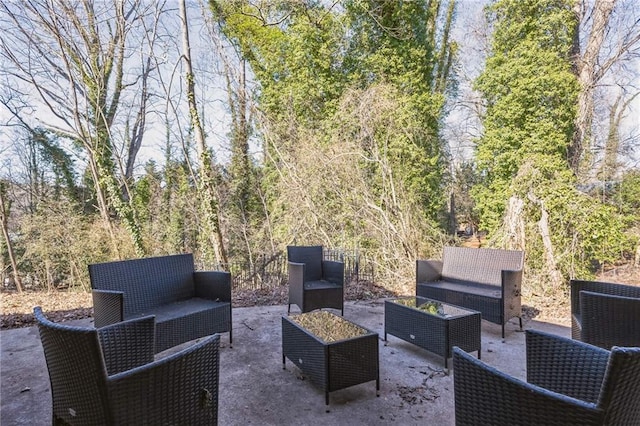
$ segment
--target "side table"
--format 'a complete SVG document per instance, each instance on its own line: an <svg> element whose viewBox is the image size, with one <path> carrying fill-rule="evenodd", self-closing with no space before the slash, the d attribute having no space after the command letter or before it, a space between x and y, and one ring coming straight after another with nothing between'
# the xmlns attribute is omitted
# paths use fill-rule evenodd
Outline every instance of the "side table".
<svg viewBox="0 0 640 426"><path fill-rule="evenodd" d="M403 297L385 301L385 331L384 340L387 341L387 334L390 334L443 357L445 368L448 368L448 359L452 357L452 346L457 346L467 352L477 351L479 359L481 355L481 313L434 300L420 297Z"/></svg>
<svg viewBox="0 0 640 426"><path fill-rule="evenodd" d="M376 381L376 396L379 396L380 383L379 370L378 334L327 311L314 311L312 312L282 317L282 333L283 369L286 369L286 357L295 364L311 381L325 392L325 404L329 405L329 392L374 380Z"/></svg>

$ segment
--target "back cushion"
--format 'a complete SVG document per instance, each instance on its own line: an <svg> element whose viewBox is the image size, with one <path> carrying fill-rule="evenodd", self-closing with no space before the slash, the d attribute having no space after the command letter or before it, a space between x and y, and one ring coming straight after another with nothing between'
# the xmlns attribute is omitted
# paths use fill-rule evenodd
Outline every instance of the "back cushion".
<svg viewBox="0 0 640 426"><path fill-rule="evenodd" d="M323 246L288 246L287 248L288 260L292 262L305 264L304 281L316 281L322 279L322 270L323 250Z"/></svg>
<svg viewBox="0 0 640 426"><path fill-rule="evenodd" d="M640 298L640 287L636 286L615 283L592 281L578 281L581 283L580 287L580 291L588 291L598 293L635 298Z"/></svg>
<svg viewBox="0 0 640 426"><path fill-rule="evenodd" d="M167 256L146 258L112 262L90 265L89 269L92 289L124 291L124 312L125 318L132 314L137 314L151 308L179 300L189 299L195 295L193 280L194 265L192 253Z"/></svg>
<svg viewBox="0 0 640 426"><path fill-rule="evenodd" d="M570 284L571 288L571 310L574 315L580 315L581 310L579 292L584 291L598 293L635 298L640 298L640 287L636 286L599 281L579 280L571 280Z"/></svg>
<svg viewBox="0 0 640 426"><path fill-rule="evenodd" d="M523 262L523 251L456 247L444 247L442 277L448 280L459 282L475 282L484 284L501 286L502 281L501 274L501 270L521 270Z"/></svg>

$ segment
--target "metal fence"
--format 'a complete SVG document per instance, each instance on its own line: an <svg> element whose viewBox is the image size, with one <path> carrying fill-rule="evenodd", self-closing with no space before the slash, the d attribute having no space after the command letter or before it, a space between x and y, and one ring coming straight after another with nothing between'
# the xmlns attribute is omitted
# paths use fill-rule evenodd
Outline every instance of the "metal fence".
<svg viewBox="0 0 640 426"><path fill-rule="evenodd" d="M239 262L232 262L227 270L231 273L233 289L242 290L254 290L264 288L271 288L283 285L287 280L286 254L282 252L271 254L265 254L259 255L251 261Z"/></svg>
<svg viewBox="0 0 640 426"><path fill-rule="evenodd" d="M288 277L286 251L269 254L263 254L258 256L250 262L232 262L226 267L220 267L221 270L228 270L232 277L232 285L234 290L253 290L278 287L287 283ZM357 249L324 249L324 259L344 262L345 282L360 281L374 282L374 266L367 256Z"/></svg>
<svg viewBox="0 0 640 426"><path fill-rule="evenodd" d="M347 249L338 248L334 249L324 249L324 256L325 260L331 260L342 261L344 264L345 280L346 282L355 281L364 281L375 282L374 277L374 265L366 255L357 249Z"/></svg>

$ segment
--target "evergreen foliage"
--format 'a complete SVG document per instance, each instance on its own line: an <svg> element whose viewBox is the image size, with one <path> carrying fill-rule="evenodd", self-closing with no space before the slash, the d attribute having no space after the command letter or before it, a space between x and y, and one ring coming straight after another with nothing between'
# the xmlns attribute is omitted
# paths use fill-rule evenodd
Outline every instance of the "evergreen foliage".
<svg viewBox="0 0 640 426"><path fill-rule="evenodd" d="M528 263L532 273L545 275L553 285L559 285L564 277L591 277L595 267L612 263L631 250L631 241L624 235L625 219L611 206L578 191L567 158L567 152L574 130L577 98L580 88L571 69L570 54L576 18L572 10L573 2L568 0L498 0L489 7L488 13L494 28L491 52L484 71L476 81L476 88L481 92L486 103L483 134L477 144L476 160L481 181L472 190L482 227L487 230L495 241L514 239L505 235L514 227L504 222L509 218L510 200L515 199L524 201L522 216L524 234L515 239L520 247L526 249Z"/></svg>

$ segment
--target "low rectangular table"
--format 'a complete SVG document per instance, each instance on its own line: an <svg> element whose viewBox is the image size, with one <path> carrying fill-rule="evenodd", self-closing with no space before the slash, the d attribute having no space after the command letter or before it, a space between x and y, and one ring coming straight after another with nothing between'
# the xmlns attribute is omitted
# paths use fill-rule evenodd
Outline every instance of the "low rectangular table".
<svg viewBox="0 0 640 426"><path fill-rule="evenodd" d="M467 352L477 351L479 359L481 355L481 313L434 300L420 297L403 297L385 301L385 331L384 340L387 341L387 334L390 334L443 357L445 368L448 368L448 359L452 357L452 346L457 346Z"/></svg>
<svg viewBox="0 0 640 426"><path fill-rule="evenodd" d="M329 405L329 392L374 380L376 381L376 397L380 390L379 369L378 334L327 311L314 311L312 312L282 317L282 333L283 369L286 369L286 357L292 362L317 386L325 392L325 404Z"/></svg>

